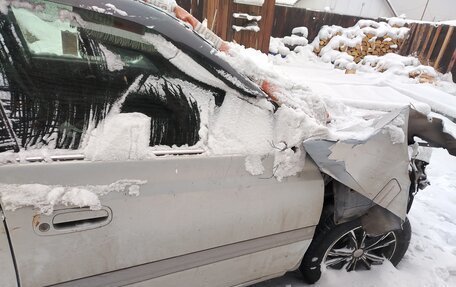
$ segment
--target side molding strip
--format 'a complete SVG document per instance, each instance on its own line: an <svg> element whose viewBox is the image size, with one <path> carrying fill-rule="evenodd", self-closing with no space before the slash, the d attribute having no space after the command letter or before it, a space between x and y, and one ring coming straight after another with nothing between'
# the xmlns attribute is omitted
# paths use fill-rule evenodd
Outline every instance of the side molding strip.
<svg viewBox="0 0 456 287"><path fill-rule="evenodd" d="M114 287L137 283L167 275L191 269L238 257L306 240L311 240L316 226L314 226L304 228L241 242L189 254L124 269L58 284L51 286L58 287L68 287L72 286L85 287Z"/></svg>

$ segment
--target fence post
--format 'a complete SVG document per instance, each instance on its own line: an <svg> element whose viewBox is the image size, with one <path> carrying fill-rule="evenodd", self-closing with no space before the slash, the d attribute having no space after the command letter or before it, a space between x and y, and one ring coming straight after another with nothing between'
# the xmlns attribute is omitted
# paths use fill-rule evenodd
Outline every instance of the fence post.
<svg viewBox="0 0 456 287"><path fill-rule="evenodd" d="M261 30L260 33L259 44L257 48L264 53L269 53L270 38L272 34L273 27L275 15L275 8L276 0L265 0L262 9L262 21L260 25Z"/></svg>

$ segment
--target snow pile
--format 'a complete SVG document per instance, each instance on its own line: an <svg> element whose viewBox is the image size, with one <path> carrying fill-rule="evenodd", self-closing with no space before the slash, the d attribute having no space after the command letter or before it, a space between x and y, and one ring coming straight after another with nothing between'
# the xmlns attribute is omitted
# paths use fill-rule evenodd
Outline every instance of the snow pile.
<svg viewBox="0 0 456 287"><path fill-rule="evenodd" d="M357 67L361 70L368 71L372 68L376 71L383 73L390 73L409 77L413 79L417 79L418 82L423 83L433 83L442 76L433 67L422 65L417 58L410 56L403 56L391 53L383 56L366 56Z"/></svg>
<svg viewBox="0 0 456 287"><path fill-rule="evenodd" d="M237 106L229 109L227 118L232 118L234 123L239 123L242 127L237 127L238 130L231 130L230 124L219 130L220 134L214 138L220 138L219 143L224 151L232 151L234 147L244 146L244 151L248 154L253 152L257 154L261 149L261 154L273 151L275 164L275 176L280 180L285 177L293 175L303 169L305 155L301 145L303 141L310 138L318 138L336 140L343 140L347 139L364 140L376 132L374 126L377 119L385 113L356 113L339 101L329 95L319 94L304 86L291 81L283 75L277 72L273 64L274 58L269 57L254 49L247 49L235 44L230 44L229 56L219 52L219 56L225 59L240 72L259 84L267 81L274 89L273 94L279 107L274 113L263 113L261 117L261 108L257 111L250 105L245 106L248 110L244 110ZM381 131L391 135L392 142L404 142L404 136L402 132L398 133L396 127L400 127L403 123L394 123ZM244 134L240 130L246 126L253 137L249 141L238 141L239 135ZM242 120L243 124L235 120L243 117L243 113L247 113L252 120ZM259 144L255 147L251 144L252 140ZM253 166L250 159L248 166ZM228 147L222 144L228 142ZM255 127L251 127L251 121Z"/></svg>
<svg viewBox="0 0 456 287"><path fill-rule="evenodd" d="M121 192L131 196L139 196L140 186L146 184L146 181L138 180L120 180L108 185L86 186L53 186L37 184L26 184L22 185L10 184L0 184L0 198L3 207L7 210L13 211L19 208L30 206L37 209L41 213L49 215L54 211L54 207L60 205L66 206L89 207L94 210L101 208L101 203L99 197L107 194L111 192Z"/></svg>
<svg viewBox="0 0 456 287"><path fill-rule="evenodd" d="M274 55L279 54L283 57L288 56L292 51L297 52L303 47L307 46L309 42L307 38L308 36L308 31L307 27L297 27L292 30L292 36L287 36L283 38L277 38L271 37L270 44L269 52Z"/></svg>

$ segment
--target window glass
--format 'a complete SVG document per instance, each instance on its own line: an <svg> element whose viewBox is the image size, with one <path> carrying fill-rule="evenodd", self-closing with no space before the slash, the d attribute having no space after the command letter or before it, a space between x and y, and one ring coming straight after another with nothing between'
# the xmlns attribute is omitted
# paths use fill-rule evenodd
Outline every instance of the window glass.
<svg viewBox="0 0 456 287"><path fill-rule="evenodd" d="M58 12L58 8L69 8L53 3L47 3L43 8L36 11L20 8L12 8L18 25L30 51L35 54L52 54L62 56L62 55L80 57L79 52L78 45L77 28L71 25L69 21L62 21L59 17Z"/></svg>
<svg viewBox="0 0 456 287"><path fill-rule="evenodd" d="M200 140L199 133L201 122L199 98L206 104L205 96L210 97L217 106L223 101L224 92L196 81L183 73L157 52L154 47L143 39L145 28L137 24L110 16L79 9L77 15L85 24L80 26L68 17L61 17L62 11L73 14L73 8L45 1L39 9L12 8L12 12L8 16L0 15L1 40L4 45L0 45L0 71L8 84L4 92L8 94L8 117L20 147L26 148L47 146L51 148L79 149L86 133L102 122L119 101L123 101L119 112L127 113L136 112L142 113L151 118L151 128L150 145L189 146L196 144ZM0 145L9 135L6 129L0 127Z"/></svg>

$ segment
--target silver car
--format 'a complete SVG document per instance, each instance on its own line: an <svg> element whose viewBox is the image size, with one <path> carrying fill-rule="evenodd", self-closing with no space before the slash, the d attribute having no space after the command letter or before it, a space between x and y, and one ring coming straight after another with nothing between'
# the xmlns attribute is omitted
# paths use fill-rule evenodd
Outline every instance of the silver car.
<svg viewBox="0 0 456 287"><path fill-rule="evenodd" d="M409 108L393 112L378 120L378 131L399 116L410 120L403 128L410 138L403 144L391 145L383 132L378 132L364 142L310 140L290 150L305 150L301 172L278 181L274 176L276 167L272 156L262 157L263 173L256 176L246 170L246 156L231 151L225 154L209 153L199 145L205 135L201 132L206 118L231 106L238 107L239 111L257 110L271 119L277 108L256 85L214 54L212 46L172 16L145 3L128 0L28 0L24 1L0 1L0 212L0 286L246 286L299 269L305 281L312 283L320 278L322 264L334 269L365 270L388 259L397 265L408 248L411 231L406 215L417 191L426 186L425 161L409 157L407 144L413 144L413 136L418 135L432 145L446 147L455 154L454 138L442 131L442 122L436 119L431 124L425 116ZM218 125L260 125L221 117ZM112 120L102 134L90 134L107 119ZM143 142L153 151L146 154L134 144ZM48 154L26 153L44 147L52 147ZM83 145L93 145L89 155L80 152ZM91 135L102 140L92 142L86 138ZM355 168L350 163L353 158L359 158ZM246 136L240 127L239 137Z"/></svg>

